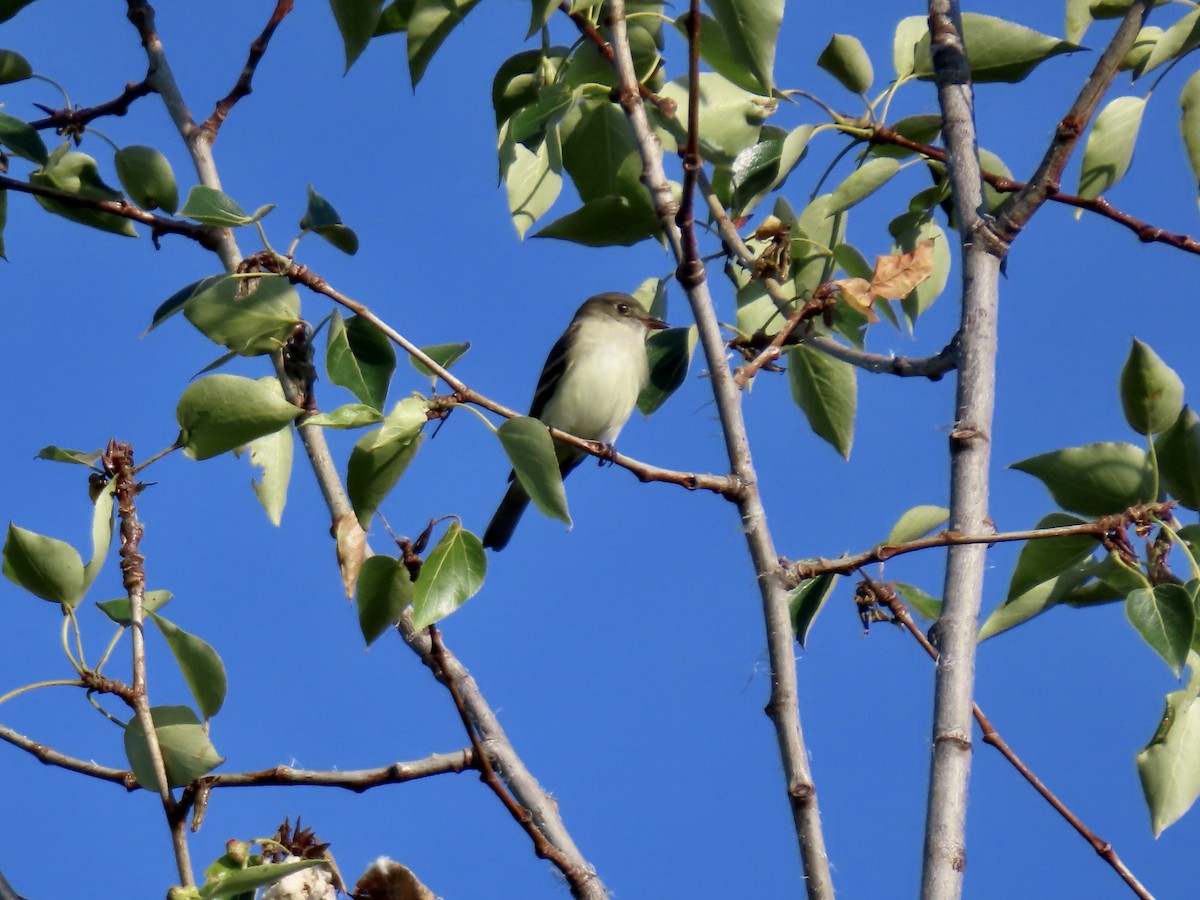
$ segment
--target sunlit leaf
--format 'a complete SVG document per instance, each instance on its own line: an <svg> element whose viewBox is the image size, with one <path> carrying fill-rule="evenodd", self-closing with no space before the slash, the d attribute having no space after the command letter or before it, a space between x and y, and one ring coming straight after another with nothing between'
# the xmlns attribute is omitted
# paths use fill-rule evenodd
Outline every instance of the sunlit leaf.
<svg viewBox="0 0 1200 900"><path fill-rule="evenodd" d="M848 90L856 94L865 94L873 82L874 74L870 59L860 40L851 35L834 34L816 62L818 66L830 73Z"/></svg>
<svg viewBox="0 0 1200 900"><path fill-rule="evenodd" d="M1022 547L1010 582L1006 603L1031 590L1035 586L1058 576L1090 556L1100 545L1097 539L1089 534L1029 540ZM1051 513L1040 520L1035 527L1040 530L1070 525L1082 524L1085 520L1063 513Z"/></svg>
<svg viewBox="0 0 1200 900"><path fill-rule="evenodd" d="M1174 425L1161 435L1156 443L1156 451L1161 479L1166 490L1185 507L1194 510L1200 509L1200 419L1194 411L1185 405Z"/></svg>
<svg viewBox="0 0 1200 900"><path fill-rule="evenodd" d="M1193 597L1183 585L1167 583L1135 590L1126 597L1125 609L1128 619L1145 641L1167 664L1178 678L1191 646L1196 622L1196 611Z"/></svg>
<svg viewBox="0 0 1200 900"><path fill-rule="evenodd" d="M1174 424L1182 411L1184 386L1180 377L1148 346L1134 337L1131 349L1120 374L1120 393L1126 420L1135 431L1142 434L1158 434L1164 432Z"/></svg>
<svg viewBox="0 0 1200 900"><path fill-rule="evenodd" d="M254 214L248 214L231 197L216 189L201 185L191 187L183 208L179 211L179 215L192 219L200 223L220 227L238 227L257 222L274 208L274 203L259 208Z"/></svg>
<svg viewBox="0 0 1200 900"><path fill-rule="evenodd" d="M151 708L151 717L165 766L168 783L172 787L180 787L206 774L224 761L213 747L204 727L190 708L182 706L160 706ZM135 715L127 725L124 738L125 754L140 785L153 792L158 792L159 786L146 742L147 737L139 719Z"/></svg>
<svg viewBox="0 0 1200 900"><path fill-rule="evenodd" d="M949 518L949 509L934 505L920 505L907 510L898 520L883 543L889 546L894 546L916 540L929 534L947 522Z"/></svg>
<svg viewBox="0 0 1200 900"><path fill-rule="evenodd" d="M442 538L425 559L415 586L413 623L415 628L424 628L441 620L456 610L479 590L483 582L487 566L486 556L480 540L473 533L463 530L457 520L453 520Z"/></svg>
<svg viewBox="0 0 1200 900"><path fill-rule="evenodd" d="M1077 194L1086 199L1098 198L1125 176L1131 162L1146 103L1147 97L1124 96L1110 101L1098 114L1085 145Z"/></svg>
<svg viewBox="0 0 1200 900"><path fill-rule="evenodd" d="M1063 509L1089 517L1100 516L1122 511L1136 503L1153 501L1155 479L1145 451L1128 443L1120 442L1101 442L1078 447L1067 448L1043 454L1012 464L1011 468L1031 474L1043 482L1055 500Z"/></svg>
<svg viewBox="0 0 1200 900"><path fill-rule="evenodd" d="M848 459L853 439L857 398L856 369L851 365L812 348L801 345L790 352L788 371L793 399L805 414L814 432L830 443L839 454Z"/></svg>
<svg viewBox="0 0 1200 900"><path fill-rule="evenodd" d="M783 17L784 0L708 0L708 5L725 34L732 57L749 70L760 83L769 90L774 88L773 70L777 41Z"/></svg>
<svg viewBox="0 0 1200 900"><path fill-rule="evenodd" d="M420 348L423 352L441 367L447 369L464 356L471 346L470 342L451 342L442 344L428 345ZM434 372L418 359L410 355L408 359L413 368L421 374L431 378L436 377Z"/></svg>
<svg viewBox="0 0 1200 900"><path fill-rule="evenodd" d="M12 582L43 599L73 607L78 604L84 589L84 564L78 552L68 543L18 527L10 523L2 552L2 573Z"/></svg>
<svg viewBox="0 0 1200 900"><path fill-rule="evenodd" d="M1153 831L1156 837L1188 811L1200 794L1200 656L1193 652L1187 660L1192 673L1185 689L1167 694L1165 711L1155 733L1145 748L1137 754L1136 762L1144 793L1150 812Z"/></svg>
<svg viewBox="0 0 1200 900"><path fill-rule="evenodd" d="M1075 43L1058 39L1004 19L968 12L962 14L963 38L972 78L976 83L993 82L1020 82L1038 65L1053 56L1081 49ZM918 21L923 33L913 50L913 71L919 78L931 80L934 75L926 17L909 17ZM909 25L909 34L915 33L917 25Z"/></svg>
<svg viewBox="0 0 1200 900"><path fill-rule="evenodd" d="M294 454L294 441L291 429L284 428L251 441L245 449L249 451L249 463L261 471L261 478L251 482L254 492L272 524L279 526L286 501ZM235 449L236 456L241 454Z"/></svg>
<svg viewBox="0 0 1200 900"><path fill-rule="evenodd" d="M519 237L523 239L531 226L549 210L561 192L562 184L562 151L558 129L553 127L547 131L544 138L532 149L514 138L512 131L512 119L501 126L499 151L501 177L505 185L510 214Z"/></svg>
<svg viewBox="0 0 1200 900"><path fill-rule="evenodd" d="M817 615L828 599L838 579L837 574L825 573L804 580L789 592L788 599L792 625L796 639L802 648L806 647L807 638Z"/></svg>
<svg viewBox="0 0 1200 900"><path fill-rule="evenodd" d="M390 340L371 322L359 316L353 316L345 321L336 309L331 315L327 340L326 367L330 381L349 390L364 404L381 410L385 403L390 382L396 366L396 354Z"/></svg>
<svg viewBox="0 0 1200 900"><path fill-rule="evenodd" d="M115 623L128 628L132 623L131 603L128 597L120 597L112 600L98 602L94 604L110 619ZM172 592L164 590L146 590L143 595L143 616L157 611L173 598Z"/></svg>
<svg viewBox="0 0 1200 900"><path fill-rule="evenodd" d="M242 446L260 437L280 430L301 414L302 410L285 400L277 382L273 379L258 381L238 376L218 374L199 379L186 388L177 404L176 417L181 429L179 441L187 455L198 460L206 459Z"/></svg>
<svg viewBox="0 0 1200 900"><path fill-rule="evenodd" d="M224 666L218 654L207 642L154 613L148 615L159 628L175 659L203 716L207 719L217 714L223 705L226 693L226 675Z"/></svg>

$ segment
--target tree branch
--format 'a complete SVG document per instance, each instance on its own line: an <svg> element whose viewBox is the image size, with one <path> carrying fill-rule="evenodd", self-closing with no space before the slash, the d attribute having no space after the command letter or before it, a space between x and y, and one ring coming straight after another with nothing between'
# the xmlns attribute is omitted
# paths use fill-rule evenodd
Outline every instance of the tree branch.
<svg viewBox="0 0 1200 900"><path fill-rule="evenodd" d="M119 96L103 103L90 107L71 109L48 110L44 107L39 107L48 112L47 117L29 122L30 127L40 130L54 128L59 134L76 133L82 132L86 125L97 118L108 116L124 116L135 100L154 92L149 76L139 82L129 82Z"/></svg>
<svg viewBox="0 0 1200 900"><path fill-rule="evenodd" d="M970 71L962 39L961 16L957 0L928 0L933 65L947 148L947 166L960 240L963 274L963 294L959 336L955 424L950 436L950 530L960 533L984 533L988 522L989 467L994 399L999 274L1003 247L991 237L980 214L983 203L982 184L978 160ZM936 674L932 755L926 824L922 900L951 900L960 896L965 865L965 823L972 748L972 710L977 626L982 595L986 550L985 544L951 546L948 552L942 616L939 620L940 656Z"/></svg>
<svg viewBox="0 0 1200 900"><path fill-rule="evenodd" d="M55 188L29 183L0 174L0 188L55 200L69 206L94 210L134 221L149 226L155 243L160 234L177 234L195 241L210 251L217 248L219 240L216 230L209 227L151 213L130 204L124 200L98 200Z"/></svg>
<svg viewBox="0 0 1200 900"><path fill-rule="evenodd" d="M740 392L725 361L725 347L706 282L704 266L696 254L694 237L685 237L675 219L679 211L663 168L661 145L649 124L638 86L627 33L624 0L610 0L610 24L620 101L637 143L643 164L642 178L679 267L676 275L688 296L705 355L733 476L740 480L743 489L730 499L736 501L762 601L771 671L772 689L767 711L774 724L803 866L809 898L833 898L833 890L814 784L800 724L793 635L787 598L760 494L740 404ZM691 58L699 52L695 39L688 45ZM698 117L697 108L689 110L689 119Z"/></svg>
<svg viewBox="0 0 1200 900"><path fill-rule="evenodd" d="M1093 848L1117 873L1141 900L1153 900L1152 896L1121 860L1112 845L1098 836L1050 790L1016 754L1002 737L977 703L972 703L972 712L982 731L984 742L993 746L1027 781ZM862 575L876 602L886 606L895 620L901 624L935 662L939 660L938 652L915 623L906 606L890 586L878 583L863 571Z"/></svg>
<svg viewBox="0 0 1200 900"><path fill-rule="evenodd" d="M136 717L143 730L147 749L165 814L170 828L179 877L184 888L194 886L187 839L187 833L171 788L153 719L146 686L146 663L144 637L144 593L145 581L144 558L139 552L143 529L138 518L135 499L138 489L134 472L133 454L131 446L111 439L101 459L105 469L114 482L114 493L120 525L120 558L123 584L130 602L130 630L132 641L132 696Z"/></svg>
<svg viewBox="0 0 1200 900"><path fill-rule="evenodd" d="M252 92L252 81L255 72L277 27L293 8L294 0L277 0L276 7L260 35L251 43L247 61L234 86L228 94L216 104L216 108L206 121L199 126L201 132L210 145L214 142L220 128L234 105Z"/></svg>

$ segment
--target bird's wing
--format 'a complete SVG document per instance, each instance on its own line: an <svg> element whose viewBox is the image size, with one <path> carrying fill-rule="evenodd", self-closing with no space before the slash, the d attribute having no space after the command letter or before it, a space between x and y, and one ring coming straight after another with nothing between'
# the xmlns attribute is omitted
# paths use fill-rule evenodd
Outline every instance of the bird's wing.
<svg viewBox="0 0 1200 900"><path fill-rule="evenodd" d="M541 418L547 404L553 395L568 365L567 350L572 344L579 327L577 323L572 323L551 349L539 379L529 413L530 417Z"/></svg>

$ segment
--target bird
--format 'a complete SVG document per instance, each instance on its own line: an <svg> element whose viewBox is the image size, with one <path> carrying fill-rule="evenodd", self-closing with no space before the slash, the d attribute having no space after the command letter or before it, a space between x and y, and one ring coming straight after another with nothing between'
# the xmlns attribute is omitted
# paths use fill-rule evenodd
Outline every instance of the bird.
<svg viewBox="0 0 1200 900"><path fill-rule="evenodd" d="M637 299L622 292L604 292L588 299L579 307L564 333L552 347L537 384L529 415L556 429L611 446L631 414L640 393L650 378L645 342L650 331L669 327L664 321L651 317ZM529 495L511 472L509 488L483 535L483 546L498 551L507 545L529 501ZM562 478L571 472L588 454L582 449L555 441L555 451Z"/></svg>

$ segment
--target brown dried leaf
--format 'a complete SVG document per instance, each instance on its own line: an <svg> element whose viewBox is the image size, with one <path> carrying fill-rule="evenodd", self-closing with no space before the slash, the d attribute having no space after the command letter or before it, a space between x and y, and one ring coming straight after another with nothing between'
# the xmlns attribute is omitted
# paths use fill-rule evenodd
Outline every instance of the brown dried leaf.
<svg viewBox="0 0 1200 900"><path fill-rule="evenodd" d="M873 309L874 296L871 283L861 278L846 278L829 282L830 286L838 289L842 301L865 316L871 324L878 322L878 317Z"/></svg>
<svg viewBox="0 0 1200 900"><path fill-rule="evenodd" d="M357 581L366 553L367 543L366 532L361 528L355 515L352 513L339 517L335 524L335 533L337 557L348 601L353 599Z"/></svg>
<svg viewBox="0 0 1200 900"><path fill-rule="evenodd" d="M912 252L895 256L878 256L870 288L875 297L887 300L899 300L904 298L918 285L931 276L934 264L933 253L934 239L928 239L918 244Z"/></svg>

